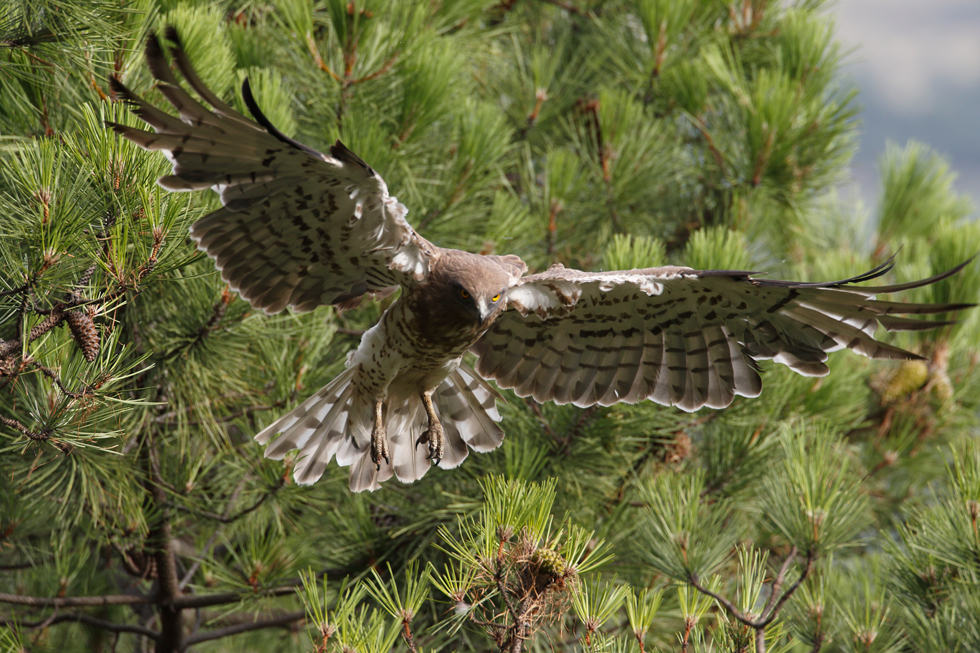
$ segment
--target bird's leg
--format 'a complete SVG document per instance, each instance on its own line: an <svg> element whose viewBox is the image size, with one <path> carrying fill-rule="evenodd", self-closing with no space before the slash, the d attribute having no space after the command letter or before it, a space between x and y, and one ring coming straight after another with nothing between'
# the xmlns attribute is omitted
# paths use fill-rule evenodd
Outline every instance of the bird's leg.
<svg viewBox="0 0 980 653"><path fill-rule="evenodd" d="M444 429L436 414L432 403L431 392L424 392L421 395L428 419L428 428L419 438L416 443L416 449L419 444L427 443L429 454L428 458L438 465L443 456L445 439L444 434Z"/></svg>
<svg viewBox="0 0 980 653"><path fill-rule="evenodd" d="M383 420L383 399L380 399L375 402L375 418L371 436L371 459L377 466L377 470L380 471L382 458L386 464L389 464L389 452L386 432Z"/></svg>

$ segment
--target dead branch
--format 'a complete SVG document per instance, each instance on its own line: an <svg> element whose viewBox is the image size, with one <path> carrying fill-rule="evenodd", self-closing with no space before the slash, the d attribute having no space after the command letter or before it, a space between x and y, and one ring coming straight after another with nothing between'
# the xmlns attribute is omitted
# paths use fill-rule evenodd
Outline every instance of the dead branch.
<svg viewBox="0 0 980 653"><path fill-rule="evenodd" d="M34 629L44 628L62 622L77 622L112 632L128 632L142 635L156 641L161 635L157 632L137 625L116 623L79 613L67 613L63 614L56 614L44 620L32 622L7 619L0 619L0 626Z"/></svg>
<svg viewBox="0 0 980 653"><path fill-rule="evenodd" d="M187 636L184 640L184 649L192 645L250 631L281 626L288 626L293 623L301 620L305 621L306 615L305 610L288 613L275 618L243 623Z"/></svg>

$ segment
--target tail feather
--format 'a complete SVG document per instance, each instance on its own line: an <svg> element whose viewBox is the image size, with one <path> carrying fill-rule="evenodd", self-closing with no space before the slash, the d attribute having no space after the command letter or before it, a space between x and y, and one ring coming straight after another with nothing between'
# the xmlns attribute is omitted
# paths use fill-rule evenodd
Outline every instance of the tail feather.
<svg viewBox="0 0 980 653"><path fill-rule="evenodd" d="M485 381L469 369L461 366L449 376L437 391L438 405L458 428L463 439L469 447L481 453L493 450L502 443L504 432L497 424L502 419L496 407L496 399L502 399L501 395Z"/></svg>
<svg viewBox="0 0 980 653"><path fill-rule="evenodd" d="M396 407L390 406L386 422L386 428L388 433L390 458L395 476L402 482L412 482L422 477L428 470L431 464L427 457L428 451L426 446L415 446L417 439L427 427L427 421L421 400L417 395L412 395L407 401Z"/></svg>
<svg viewBox="0 0 980 653"><path fill-rule="evenodd" d="M468 455L468 448L458 428L450 420L443 421L445 437L444 455L440 462L439 466L444 469L452 469L459 466L465 459Z"/></svg>
<svg viewBox="0 0 980 653"><path fill-rule="evenodd" d="M390 463L381 463L380 469L371 459L370 436L374 418L372 399L357 394L357 388L352 382L358 368L354 365L297 407L268 426L255 437L262 444L269 443L277 432L282 434L266 448L265 457L280 459L291 450L300 449L294 475L297 484L310 485L322 476L331 459L335 458L339 466L351 466L350 487L352 491L377 490L380 484L394 476L403 482L412 482L422 477L431 466L427 446L416 446L417 439L429 426L420 396L413 395L396 405L389 404L384 418L389 440ZM501 419L495 402L500 396L498 392L469 369L461 367L449 375L433 394L433 404L445 431L445 445L440 467L451 469L461 464L468 454L469 448L482 452L493 450L502 442L503 432L497 424Z"/></svg>
<svg viewBox="0 0 980 653"><path fill-rule="evenodd" d="M332 406L339 403L341 394L347 391L355 370L349 368L298 406L269 425L255 436L255 440L261 444L267 444L276 433L283 434L266 453L266 457L280 459L289 448L283 449L280 454L269 453L291 443L293 448L303 448L306 442L320 424ZM309 417L314 417L316 422L306 425L305 420Z"/></svg>

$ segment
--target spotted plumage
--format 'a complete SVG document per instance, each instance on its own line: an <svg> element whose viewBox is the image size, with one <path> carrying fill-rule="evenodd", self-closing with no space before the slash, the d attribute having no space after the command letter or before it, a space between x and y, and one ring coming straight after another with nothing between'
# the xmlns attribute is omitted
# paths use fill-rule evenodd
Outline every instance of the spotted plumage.
<svg viewBox="0 0 980 653"><path fill-rule="evenodd" d="M419 479L435 461L446 469L460 465L470 450L490 451L503 441L496 391L485 378L526 398L585 406L649 400L687 410L728 407L736 395L756 397L762 388L757 361L768 358L810 377L827 374L827 353L844 347L873 358L916 358L913 354L873 339L879 324L890 330L925 330L945 323L898 316L948 313L967 305L910 304L875 300L875 295L928 285L958 271L907 284L874 288L852 285L885 274L891 261L860 277L830 283L799 283L760 279L739 271L699 271L682 267L591 273L557 267L526 277L527 266L516 256L481 256L437 247L415 232L405 218L408 210L389 194L381 176L339 141L324 155L283 135L262 115L245 81L243 96L255 121L238 114L202 84L179 45L170 49L175 66L209 109L180 87L157 38L149 38L146 58L160 90L178 112L177 118L151 106L115 79L112 88L155 133L109 122L110 128L146 149L164 151L174 165L173 173L158 180L165 189L183 191L211 188L219 193L224 207L194 223L190 235L220 268L223 279L255 307L272 314L286 308L304 312L327 303L350 308L368 294L402 293L362 339L343 373L255 436L274 460L299 449L294 475L298 483L309 484L321 477L331 460L349 467L352 490L375 489L392 475L405 482ZM474 371L461 362L468 350L479 358ZM167 39L180 43L172 28Z"/></svg>

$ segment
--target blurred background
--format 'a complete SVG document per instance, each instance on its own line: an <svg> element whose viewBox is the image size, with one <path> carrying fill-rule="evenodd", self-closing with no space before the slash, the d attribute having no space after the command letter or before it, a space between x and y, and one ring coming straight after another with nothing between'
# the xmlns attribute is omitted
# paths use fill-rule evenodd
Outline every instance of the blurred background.
<svg viewBox="0 0 980 653"><path fill-rule="evenodd" d="M853 161L853 175L861 198L870 209L876 205L881 190L877 163L888 139L903 147L910 138L921 141L948 159L958 176L955 186L958 191L970 194L975 206L980 206L980 2L976 0L841 0L830 10L837 15L838 38L849 52L843 74L860 90L859 101L863 106L860 149Z"/></svg>

